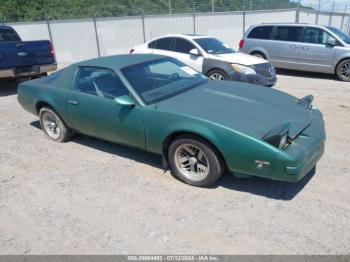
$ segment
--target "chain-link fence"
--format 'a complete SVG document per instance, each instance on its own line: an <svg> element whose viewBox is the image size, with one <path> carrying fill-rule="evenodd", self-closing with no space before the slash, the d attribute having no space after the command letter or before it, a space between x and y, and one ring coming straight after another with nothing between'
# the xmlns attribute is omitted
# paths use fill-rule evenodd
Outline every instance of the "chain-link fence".
<svg viewBox="0 0 350 262"><path fill-rule="evenodd" d="M158 36L174 33L185 33L210 35L221 39L231 46L236 47L243 34L251 25L263 23L294 23L294 22L315 24L330 25L337 27L346 32L350 32L350 14L321 11L309 8L300 8L265 10L251 10L218 12L218 6L213 5L210 12L195 12L179 14L147 15L143 14L136 16L114 17L96 17L83 19L47 20L43 21L10 23L24 40L33 40L50 39L55 47L57 59L60 67L79 61L95 57L126 53L134 46ZM246 0L243 5L253 9L257 1Z"/></svg>

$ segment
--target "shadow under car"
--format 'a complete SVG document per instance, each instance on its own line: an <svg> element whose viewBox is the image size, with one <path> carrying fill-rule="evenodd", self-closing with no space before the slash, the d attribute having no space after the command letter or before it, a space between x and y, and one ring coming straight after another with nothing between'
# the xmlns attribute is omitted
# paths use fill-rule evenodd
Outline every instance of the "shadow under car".
<svg viewBox="0 0 350 262"><path fill-rule="evenodd" d="M287 201L293 199L305 186L315 174L315 168L300 181L296 183L281 182L257 177L241 178L236 178L231 172L226 172L217 182L213 189L220 187L253 194L273 199ZM161 160L161 156L137 149L122 145L109 142L88 136L79 134L76 134L70 141L98 150L111 154L130 159L140 163L146 164L159 169L162 169ZM41 130L40 123L39 121L34 121L30 125Z"/></svg>

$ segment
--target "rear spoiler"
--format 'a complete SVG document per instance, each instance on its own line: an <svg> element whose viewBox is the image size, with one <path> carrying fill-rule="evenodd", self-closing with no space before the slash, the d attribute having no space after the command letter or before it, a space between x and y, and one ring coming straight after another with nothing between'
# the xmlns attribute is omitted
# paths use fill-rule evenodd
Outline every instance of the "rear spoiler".
<svg viewBox="0 0 350 262"><path fill-rule="evenodd" d="M311 105L314 99L313 95L310 95L306 96L303 98L297 100L297 104L298 104L305 107L306 108L311 109Z"/></svg>

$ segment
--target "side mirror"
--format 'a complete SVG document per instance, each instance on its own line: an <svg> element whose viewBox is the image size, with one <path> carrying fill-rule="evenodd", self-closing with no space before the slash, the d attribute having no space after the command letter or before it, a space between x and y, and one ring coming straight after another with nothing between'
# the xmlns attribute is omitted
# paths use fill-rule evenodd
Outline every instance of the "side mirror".
<svg viewBox="0 0 350 262"><path fill-rule="evenodd" d="M114 100L116 104L130 108L134 107L135 106L135 102L133 101L132 100L129 96L125 95L117 97Z"/></svg>
<svg viewBox="0 0 350 262"><path fill-rule="evenodd" d="M337 42L335 38L331 37L329 37L326 43L326 45L332 46L336 46Z"/></svg>
<svg viewBox="0 0 350 262"><path fill-rule="evenodd" d="M198 49L194 48L195 49L191 49L189 53L192 55L197 56L201 56L201 55Z"/></svg>

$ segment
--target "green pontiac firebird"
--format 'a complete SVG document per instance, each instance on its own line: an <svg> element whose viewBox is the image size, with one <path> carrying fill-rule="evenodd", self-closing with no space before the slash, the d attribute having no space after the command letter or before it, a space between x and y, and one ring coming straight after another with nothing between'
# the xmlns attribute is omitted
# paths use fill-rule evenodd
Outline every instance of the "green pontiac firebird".
<svg viewBox="0 0 350 262"><path fill-rule="evenodd" d="M18 89L18 101L28 111L39 116L42 129L47 137L58 142L65 142L75 133L82 133L110 141L135 147L162 155L164 168L170 167L173 175L184 182L196 186L209 186L215 183L226 169L235 173L293 182L298 181L312 170L324 152L325 133L324 124L321 112L311 105L312 96L299 99L279 91L252 84L238 82L212 81L175 59L153 55L120 55L85 61L72 65L45 78L21 83Z"/></svg>

